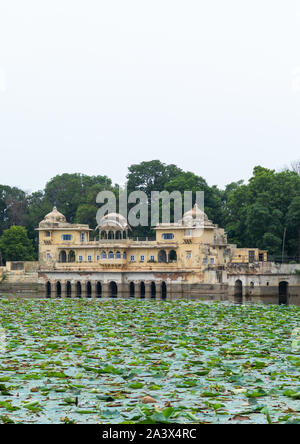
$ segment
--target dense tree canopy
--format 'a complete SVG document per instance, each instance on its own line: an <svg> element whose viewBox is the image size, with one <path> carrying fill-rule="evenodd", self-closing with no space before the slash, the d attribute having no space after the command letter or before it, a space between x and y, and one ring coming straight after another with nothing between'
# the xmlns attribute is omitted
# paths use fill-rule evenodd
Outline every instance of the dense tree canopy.
<svg viewBox="0 0 300 444"><path fill-rule="evenodd" d="M300 177L297 169L293 168L278 172L259 166L255 167L251 178L247 184L242 180L228 184L224 190L208 185L204 178L191 172L187 172L172 164L168 165L158 160L154 160L132 165L128 168L127 183L128 192L139 190L143 191L148 195L149 205L152 191L193 191L194 200L196 191L205 191L205 211L210 219L226 229L229 241L241 247L257 247L268 250L271 258L280 259L282 252L284 232L285 234L284 254L286 260L295 260L299 254L300 248ZM86 223L92 228L96 228L96 214L98 207L96 196L101 190L112 190L118 199L118 189L106 175L91 176L76 173L57 175L48 182L43 190L29 194L15 187L0 185L0 235L10 228L9 235L11 251L10 255L4 239L0 245L3 257L17 258L33 257L30 249L33 243L36 253L38 243L35 229L46 214L56 205L69 222ZM132 234L136 236L148 236L153 234L150 227L136 227ZM26 227L26 236L16 229L16 225ZM26 244L27 233L30 240L29 250L26 250ZM11 245L15 237L15 248ZM22 236L25 244L19 242ZM19 245L25 245L25 251Z"/></svg>
<svg viewBox="0 0 300 444"><path fill-rule="evenodd" d="M31 261L36 259L36 257L32 242L28 237L27 232L25 228L21 226L11 226L10 228L5 230L0 238L0 248L2 255L2 260L6 262L7 261Z"/></svg>

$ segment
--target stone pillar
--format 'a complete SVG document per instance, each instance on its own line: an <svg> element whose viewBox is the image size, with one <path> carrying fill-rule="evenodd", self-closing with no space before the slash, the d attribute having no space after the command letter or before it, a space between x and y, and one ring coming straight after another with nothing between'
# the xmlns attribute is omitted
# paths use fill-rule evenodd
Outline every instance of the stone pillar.
<svg viewBox="0 0 300 444"><path fill-rule="evenodd" d="M97 296L97 283L95 282L91 282L92 295L91 296L92 298L96 298Z"/></svg>
<svg viewBox="0 0 300 444"><path fill-rule="evenodd" d="M53 298L55 298L57 296L56 293L56 282L51 282L51 293L50 297Z"/></svg>
<svg viewBox="0 0 300 444"><path fill-rule="evenodd" d="M61 298L66 298L67 296L67 290L66 285L67 285L66 281L61 281Z"/></svg>
<svg viewBox="0 0 300 444"><path fill-rule="evenodd" d="M124 298L129 298L130 296L130 284L126 282L123 282L122 287L122 294Z"/></svg>
<svg viewBox="0 0 300 444"><path fill-rule="evenodd" d="M76 283L71 283L71 298L75 298L76 296Z"/></svg>
<svg viewBox="0 0 300 444"><path fill-rule="evenodd" d="M151 284L150 282L148 283L149 282L145 283L145 298L147 299L151 299Z"/></svg>
<svg viewBox="0 0 300 444"><path fill-rule="evenodd" d="M108 298L110 296L109 291L110 293L109 288L109 283L102 283L102 297L104 298Z"/></svg>

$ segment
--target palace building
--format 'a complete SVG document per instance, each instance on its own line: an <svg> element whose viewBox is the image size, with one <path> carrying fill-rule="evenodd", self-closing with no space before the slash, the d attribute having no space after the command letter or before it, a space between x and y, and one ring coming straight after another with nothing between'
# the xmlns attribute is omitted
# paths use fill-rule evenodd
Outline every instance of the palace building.
<svg viewBox="0 0 300 444"><path fill-rule="evenodd" d="M159 298L198 297L217 294L221 299L226 297L227 287L227 268L231 263L244 264L267 261L267 252L256 249L240 249L233 245L228 244L226 234L223 229L212 223L204 212L195 205L192 210L185 213L180 222L167 224L159 224L155 227L156 239L140 239L131 237L131 229L125 217L116 213L107 214L102 219L96 229L99 233L98 240L90 240L90 229L88 225L67 223L65 216L54 207L52 212L46 215L39 225L39 256L38 279L40 288L50 297L78 297L82 296L93 297L113 297L122 296L126 297ZM202 220L201 226L197 221Z"/></svg>

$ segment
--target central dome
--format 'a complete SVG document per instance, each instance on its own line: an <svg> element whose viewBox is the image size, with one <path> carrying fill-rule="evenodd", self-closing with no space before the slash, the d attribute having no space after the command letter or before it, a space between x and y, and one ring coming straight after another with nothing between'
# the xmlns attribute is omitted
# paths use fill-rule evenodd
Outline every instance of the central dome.
<svg viewBox="0 0 300 444"><path fill-rule="evenodd" d="M130 229L130 227L127 222L126 218L122 215L118 213L110 213L102 217L97 227L97 229L106 230L125 230Z"/></svg>

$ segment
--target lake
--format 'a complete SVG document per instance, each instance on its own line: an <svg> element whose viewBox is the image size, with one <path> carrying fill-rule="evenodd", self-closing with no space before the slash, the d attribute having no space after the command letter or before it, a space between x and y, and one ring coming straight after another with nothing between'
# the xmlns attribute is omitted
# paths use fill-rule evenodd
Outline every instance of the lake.
<svg viewBox="0 0 300 444"><path fill-rule="evenodd" d="M0 306L0 423L135 423L296 423L300 421L299 391L300 341L299 325L300 307L252 304L238 305L222 302L182 301L161 301L134 299L11 299L1 298Z"/></svg>

